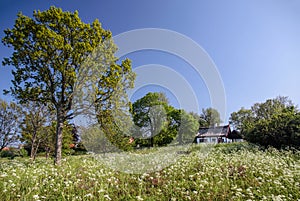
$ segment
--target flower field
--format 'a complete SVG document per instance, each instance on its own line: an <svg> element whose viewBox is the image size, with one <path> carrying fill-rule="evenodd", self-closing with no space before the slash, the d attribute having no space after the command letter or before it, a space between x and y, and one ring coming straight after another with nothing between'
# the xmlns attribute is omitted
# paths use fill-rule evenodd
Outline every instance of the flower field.
<svg viewBox="0 0 300 201"><path fill-rule="evenodd" d="M262 151L255 147L244 144L234 144L218 145L204 157L201 145L191 146L188 153L182 154L181 158L169 166L159 171L140 174L130 174L118 171L114 171L97 160L92 155L78 156L70 156L64 159L62 166L58 167L53 165L53 161L42 158L38 158L34 163L30 163L29 159L16 158L12 160L0 159L0 200L7 200L173 200L293 200L300 200L300 152L280 151L272 149Z"/></svg>

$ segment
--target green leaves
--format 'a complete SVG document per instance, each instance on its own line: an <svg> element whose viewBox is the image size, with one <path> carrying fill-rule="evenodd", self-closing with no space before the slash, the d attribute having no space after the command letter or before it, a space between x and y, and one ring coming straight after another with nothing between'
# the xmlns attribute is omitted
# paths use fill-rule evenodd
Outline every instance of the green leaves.
<svg viewBox="0 0 300 201"><path fill-rule="evenodd" d="M10 58L6 58L3 62L4 65L11 65L15 66L13 87L10 90L11 94L20 99L33 100L38 101L42 99L57 104L59 102L67 104L73 100L69 99L73 91L72 89L77 77L76 75L84 59L106 38L111 37L111 33L102 29L100 24L97 20L91 25L83 23L78 16L78 12L64 12L59 8L52 7L46 11L35 11L32 19L19 13L14 28L5 30L5 36L1 41L9 47L14 47L14 52ZM21 84L30 82L30 86Z"/></svg>
<svg viewBox="0 0 300 201"><path fill-rule="evenodd" d="M236 129L242 132L242 135L245 131L246 133L246 130L251 128L254 120L254 114L250 109L246 109L242 107L239 111L235 112L232 113L230 117L230 121L231 123L235 128Z"/></svg>
<svg viewBox="0 0 300 201"><path fill-rule="evenodd" d="M13 87L6 91L9 92L22 103L30 101L49 103L56 109L57 117L57 147L61 149L62 131L61 125L67 120L83 111L82 105L86 104L87 108L93 108L95 116L105 110L117 110L128 105L126 89L132 87L135 76L131 69L131 64L129 60L122 61L121 64L117 64L118 59L114 55L117 48L113 41L111 32L102 28L100 23L97 19L91 24L87 24L81 21L77 12L65 12L61 9L53 6L45 11L34 11L32 18L19 13L13 28L5 30L5 35L2 41L4 45L15 48L13 54L8 58L4 58L3 65L14 65L13 74L14 78L12 81ZM58 150L56 155L60 159Z"/></svg>
<svg viewBox="0 0 300 201"><path fill-rule="evenodd" d="M193 115L186 112L184 110L176 109L170 105L168 103L167 97L162 93L148 93L143 97L132 104L132 107L131 111L135 125L140 128L135 131L135 137L140 138L137 143L143 146L154 146L152 145L164 146L171 143L175 138L179 144L192 143L199 127L198 121Z"/></svg>
<svg viewBox="0 0 300 201"><path fill-rule="evenodd" d="M178 129L178 140L179 144L184 144L191 143L194 141L195 135L198 131L199 127L199 123L197 119L193 116L193 114L185 112L184 110L181 110L180 119L180 125Z"/></svg>
<svg viewBox="0 0 300 201"><path fill-rule="evenodd" d="M140 144L144 144L144 147L147 143L149 141L148 145L151 146L159 144L160 145L165 144L162 142L169 143L172 141L175 136L172 136L172 133L168 132L169 119L170 109L172 109L168 105L168 101L166 97L163 93L148 93L143 97L132 104L132 108L131 112L133 116L133 120L136 126L140 128L135 131L135 137L140 139ZM169 138L171 140L166 140L165 138Z"/></svg>
<svg viewBox="0 0 300 201"><path fill-rule="evenodd" d="M255 103L250 109L246 109L242 108L237 112L232 113L230 119L234 126L241 131L242 135L244 135L245 139L251 142L260 144L266 147L271 146L275 147L279 149L288 146L296 147L300 147L300 129L299 127L300 123L299 112L288 98L280 96L274 99L269 99L262 103Z"/></svg>
<svg viewBox="0 0 300 201"><path fill-rule="evenodd" d="M212 108L208 108L206 109L202 109L202 114L200 116L200 122L199 122L201 126L205 127L218 126L221 122L220 115L218 111L216 109Z"/></svg>

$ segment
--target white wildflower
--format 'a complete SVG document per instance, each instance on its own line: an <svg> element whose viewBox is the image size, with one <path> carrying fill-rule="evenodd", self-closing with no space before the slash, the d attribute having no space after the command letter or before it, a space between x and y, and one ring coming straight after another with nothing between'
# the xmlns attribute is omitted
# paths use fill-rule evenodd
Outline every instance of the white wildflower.
<svg viewBox="0 0 300 201"><path fill-rule="evenodd" d="M112 199L108 196L110 195L104 195L104 199L105 198L109 200L110 200Z"/></svg>
<svg viewBox="0 0 300 201"><path fill-rule="evenodd" d="M100 193L105 192L105 190L103 189L101 189L97 192Z"/></svg>
<svg viewBox="0 0 300 201"><path fill-rule="evenodd" d="M87 194L83 197L93 197L93 196L90 192L89 194Z"/></svg>
<svg viewBox="0 0 300 201"><path fill-rule="evenodd" d="M140 196L136 196L137 200L141 200L139 201L145 200Z"/></svg>

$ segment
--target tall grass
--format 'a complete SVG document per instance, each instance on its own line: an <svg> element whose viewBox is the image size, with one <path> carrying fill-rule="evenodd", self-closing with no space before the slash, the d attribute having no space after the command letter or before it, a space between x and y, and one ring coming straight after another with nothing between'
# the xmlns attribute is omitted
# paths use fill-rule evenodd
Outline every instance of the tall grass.
<svg viewBox="0 0 300 201"><path fill-rule="evenodd" d="M54 166L51 160L46 160L42 158L38 158L35 163L30 163L29 159L1 160L0 169L0 200L7 200L175 200L300 200L300 165L299 154L286 151L281 152L273 149L262 151L255 147L244 144L235 144L218 146L203 158L202 146L194 146L175 163L160 171L156 172L140 174L130 174L114 171L101 163L92 156L74 156L65 158L61 167Z"/></svg>

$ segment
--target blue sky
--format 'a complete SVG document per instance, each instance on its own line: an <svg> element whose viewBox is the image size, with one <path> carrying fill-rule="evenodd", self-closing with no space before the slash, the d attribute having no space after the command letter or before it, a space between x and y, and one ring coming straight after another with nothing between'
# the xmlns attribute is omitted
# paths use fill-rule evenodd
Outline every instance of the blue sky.
<svg viewBox="0 0 300 201"><path fill-rule="evenodd" d="M208 1L192 0L188 1L170 0L161 1L157 0L147 1L133 0L129 1L75 0L53 1L32 1L0 0L0 37L4 37L3 30L7 28L12 28L18 11L31 17L34 9L46 10L53 5L69 11L78 10L81 18L84 22L91 23L97 17L104 28L111 30L114 35L135 29L148 28L159 28L171 30L183 34L198 43L209 55L218 69L224 85L226 97L226 113L224 117L226 122L231 113L243 107L247 108L257 102L262 102L269 98L274 98L279 95L289 96L295 104L300 105L300 95L299 91L300 77L300 1L294 0L262 0L236 0L218 1L214 0ZM167 66L176 70L188 80L199 101L199 110L210 106L209 90L201 78L195 77L188 63L177 57L163 52L149 50L145 51L132 53L126 56L133 61L133 68L153 63ZM138 98L148 91L155 90L162 90L166 92L172 104L177 105L176 95L162 87L148 86L138 91L132 98ZM10 86L11 75L9 67L0 67L0 91ZM11 55L12 50L0 44L0 60ZM0 98L10 100L7 96L0 94Z"/></svg>

